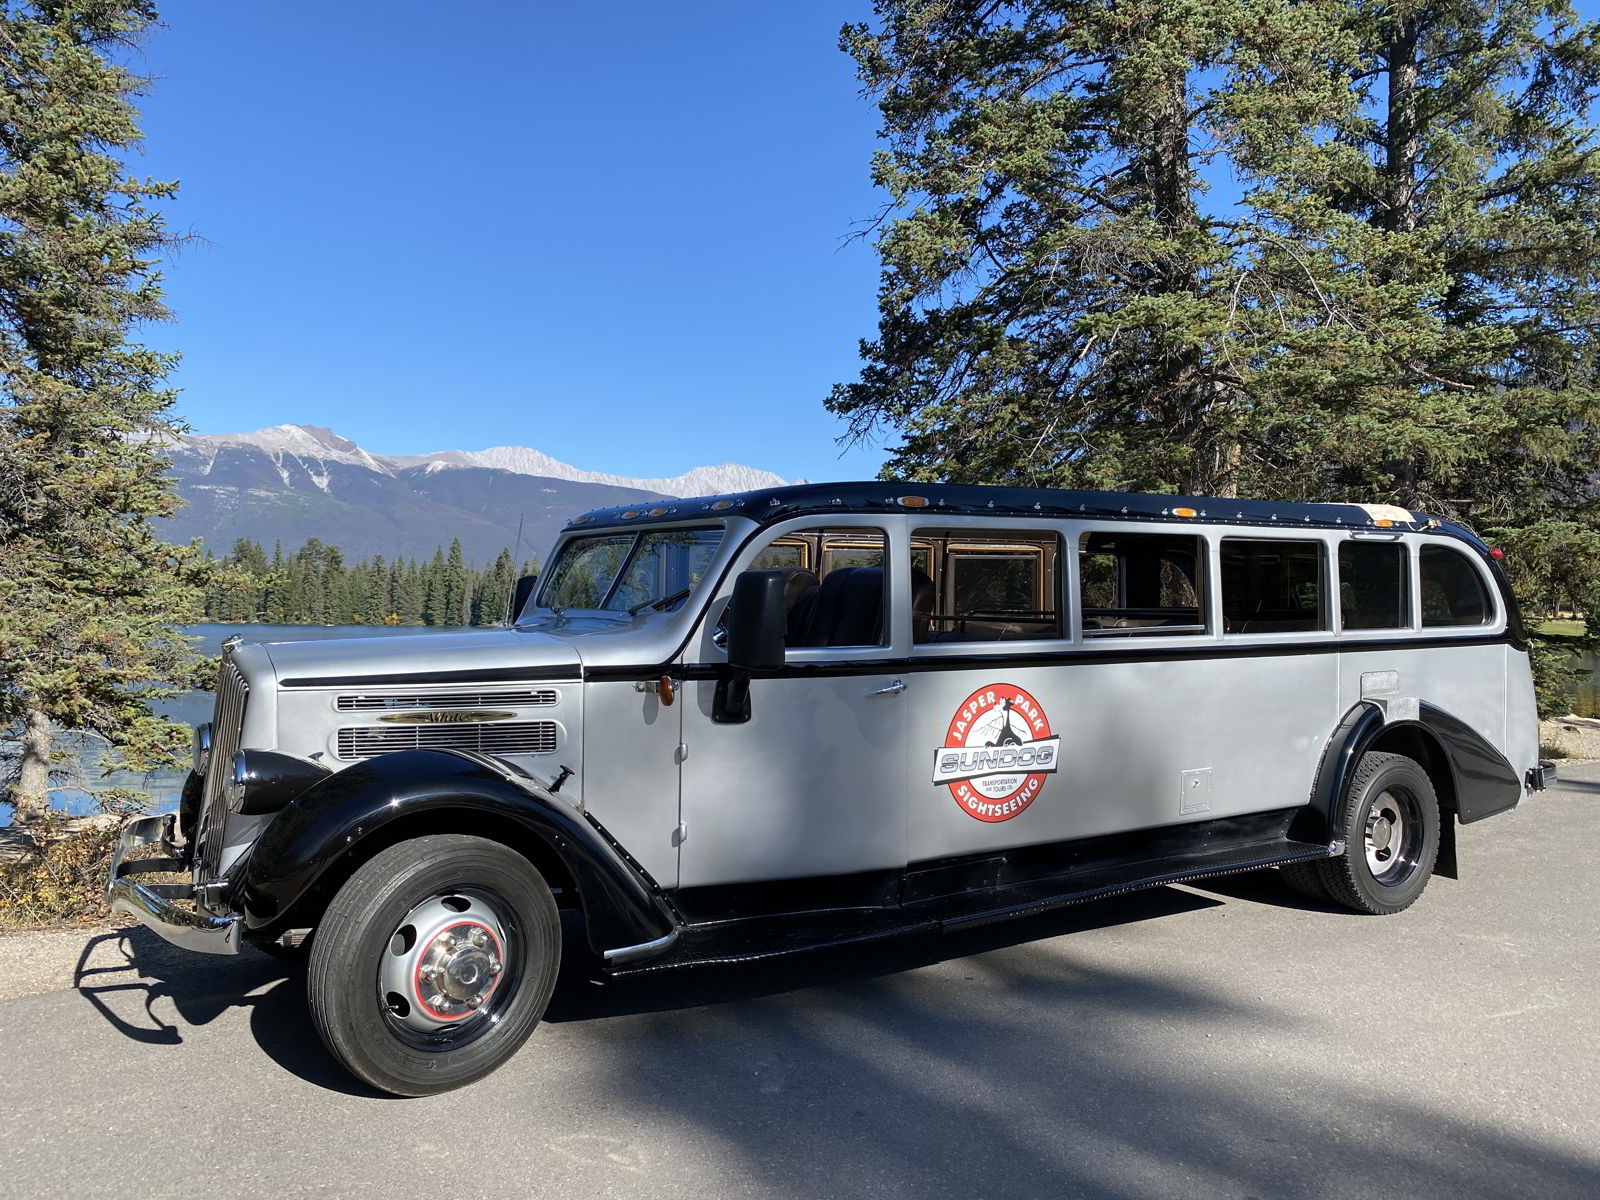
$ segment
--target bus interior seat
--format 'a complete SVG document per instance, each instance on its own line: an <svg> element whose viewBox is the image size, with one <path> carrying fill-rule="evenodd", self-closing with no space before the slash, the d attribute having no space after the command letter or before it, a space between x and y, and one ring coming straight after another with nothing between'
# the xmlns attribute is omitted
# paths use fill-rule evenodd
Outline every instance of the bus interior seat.
<svg viewBox="0 0 1600 1200"><path fill-rule="evenodd" d="M813 572L803 567L781 569L784 576L784 600L787 617L786 622L785 645L799 645L814 606L819 581Z"/></svg>
<svg viewBox="0 0 1600 1200"><path fill-rule="evenodd" d="M880 644L881 640L883 588L882 569L875 567L841 567L829 572L814 593L806 593L814 596L799 645L810 647L831 647Z"/></svg>

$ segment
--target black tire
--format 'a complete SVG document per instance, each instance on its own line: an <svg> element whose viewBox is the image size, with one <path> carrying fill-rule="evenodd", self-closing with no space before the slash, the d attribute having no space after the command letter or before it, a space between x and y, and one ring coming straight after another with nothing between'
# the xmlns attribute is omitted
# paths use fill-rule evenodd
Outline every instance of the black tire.
<svg viewBox="0 0 1600 1200"><path fill-rule="evenodd" d="M1412 758L1391 753L1369 752L1360 757L1339 822L1345 849L1341 856L1283 868L1285 879L1293 886L1319 886L1330 901L1364 914L1383 916L1404 911L1421 895L1434 868L1439 846L1441 814L1433 785L1425 770Z"/></svg>
<svg viewBox="0 0 1600 1200"><path fill-rule="evenodd" d="M461 1087L491 1073L518 1050L541 1020L555 983L562 953L559 914L547 883L523 856L496 841L454 834L420 837L388 848L358 869L341 888L319 922L306 976L312 1021L330 1052L355 1076L379 1090L401 1096L430 1095ZM458 999L443 995L439 986L423 979L445 979L445 988L457 986L458 960L477 953L467 980L489 981L483 993ZM443 904L460 920L423 935L408 920L420 912L434 913ZM415 981L409 990L383 988L399 978ZM463 930L482 929L469 937L490 949L475 952ZM440 1012L460 1004L459 1016Z"/></svg>
<svg viewBox="0 0 1600 1200"><path fill-rule="evenodd" d="M1305 898L1320 904L1328 904L1334 902L1322 880L1321 868L1324 862L1318 861L1289 864L1278 869L1280 878L1292 891Z"/></svg>

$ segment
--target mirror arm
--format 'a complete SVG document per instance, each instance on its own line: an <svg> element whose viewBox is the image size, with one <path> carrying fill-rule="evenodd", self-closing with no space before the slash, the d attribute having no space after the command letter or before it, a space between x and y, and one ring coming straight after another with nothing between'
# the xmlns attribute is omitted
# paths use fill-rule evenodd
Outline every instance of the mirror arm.
<svg viewBox="0 0 1600 1200"><path fill-rule="evenodd" d="M750 685L750 672L733 668L719 676L715 689L711 716L715 724L737 724L746 723L751 719Z"/></svg>

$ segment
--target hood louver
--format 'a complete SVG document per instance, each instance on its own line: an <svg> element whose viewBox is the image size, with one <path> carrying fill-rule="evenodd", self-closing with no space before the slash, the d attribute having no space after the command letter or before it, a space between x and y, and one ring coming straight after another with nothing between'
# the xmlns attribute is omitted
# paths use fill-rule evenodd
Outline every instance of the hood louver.
<svg viewBox="0 0 1600 1200"><path fill-rule="evenodd" d="M557 693L550 689L504 689L489 691L420 692L401 694L347 694L336 697L337 711L396 711L422 709L489 708L512 706L535 707L551 706L557 703Z"/></svg>

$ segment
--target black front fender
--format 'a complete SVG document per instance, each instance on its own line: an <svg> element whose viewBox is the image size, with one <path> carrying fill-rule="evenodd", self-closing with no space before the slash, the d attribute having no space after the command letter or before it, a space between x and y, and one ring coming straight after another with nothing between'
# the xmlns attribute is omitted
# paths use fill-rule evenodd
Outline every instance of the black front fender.
<svg viewBox="0 0 1600 1200"><path fill-rule="evenodd" d="M337 864L406 835L407 827L425 827L428 832L474 830L486 818L536 840L560 861L576 883L593 947L599 952L650 943L670 935L678 923L653 881L593 822L532 781L480 756L414 749L363 761L322 779L298 797L265 829L237 869L233 898L250 930L274 929L304 918L296 909Z"/></svg>

